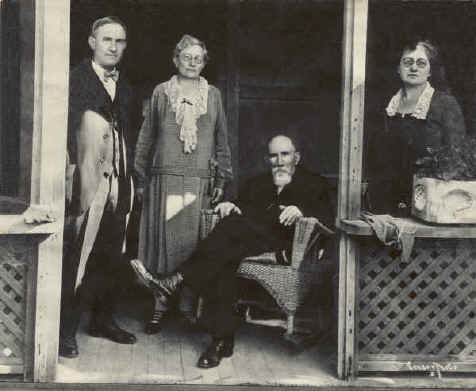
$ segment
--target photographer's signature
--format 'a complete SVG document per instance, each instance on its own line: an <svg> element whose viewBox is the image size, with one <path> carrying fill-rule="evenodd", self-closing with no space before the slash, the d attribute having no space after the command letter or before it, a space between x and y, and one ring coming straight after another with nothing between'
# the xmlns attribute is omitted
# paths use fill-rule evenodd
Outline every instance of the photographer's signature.
<svg viewBox="0 0 476 391"><path fill-rule="evenodd" d="M438 376L441 380L442 376L442 372L456 371L458 366L452 363L448 363L444 365L436 362L420 363L413 363L409 361L405 364L410 371L423 371L430 372L430 376Z"/></svg>

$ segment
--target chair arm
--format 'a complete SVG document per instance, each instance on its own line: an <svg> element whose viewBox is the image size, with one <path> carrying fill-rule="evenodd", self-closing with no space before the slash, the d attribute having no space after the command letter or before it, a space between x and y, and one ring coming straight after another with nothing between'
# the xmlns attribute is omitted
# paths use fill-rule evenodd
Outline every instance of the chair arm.
<svg viewBox="0 0 476 391"><path fill-rule="evenodd" d="M320 222L317 218L311 217L301 217L297 219L295 229L293 240L291 260L291 266L296 269L298 269L306 258L308 253L318 241L321 235L332 235L335 233ZM320 253L319 259L323 256Z"/></svg>
<svg viewBox="0 0 476 391"><path fill-rule="evenodd" d="M200 212L200 239L202 240L207 237L214 228L219 221L221 216L212 209L202 209Z"/></svg>
<svg viewBox="0 0 476 391"><path fill-rule="evenodd" d="M301 217L297 219L293 240L291 259L291 266L296 269L300 267L307 254L312 248L322 234L332 235L334 232L327 228L317 219L313 217ZM206 238L220 220L220 216L212 209L202 209L200 212L200 239L202 240Z"/></svg>

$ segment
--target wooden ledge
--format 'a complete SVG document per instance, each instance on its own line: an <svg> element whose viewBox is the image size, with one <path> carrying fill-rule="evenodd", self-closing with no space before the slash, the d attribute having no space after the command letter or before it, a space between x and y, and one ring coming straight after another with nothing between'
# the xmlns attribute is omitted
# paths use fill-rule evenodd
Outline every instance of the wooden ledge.
<svg viewBox="0 0 476 391"><path fill-rule="evenodd" d="M416 231L415 236L422 238L476 238L476 225L469 224L453 225L433 225L427 224L419 220L412 218L399 218L402 222L406 222L415 226L416 226ZM366 236L373 236L374 233L369 224L362 220L348 220L344 219L338 222L338 228L349 235Z"/></svg>
<svg viewBox="0 0 476 391"><path fill-rule="evenodd" d="M0 235L16 235L20 234L35 235L47 235L59 232L60 230L60 226L59 222L44 223L26 224L24 220L24 214L13 214L11 215L0 215Z"/></svg>

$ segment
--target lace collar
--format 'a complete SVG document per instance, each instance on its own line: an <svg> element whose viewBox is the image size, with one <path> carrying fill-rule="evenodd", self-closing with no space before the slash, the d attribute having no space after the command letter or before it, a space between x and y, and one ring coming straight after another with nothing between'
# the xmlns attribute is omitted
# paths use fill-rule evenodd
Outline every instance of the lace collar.
<svg viewBox="0 0 476 391"><path fill-rule="evenodd" d="M198 83L198 88L189 95L183 95L179 85L177 76L175 74L166 84L165 89L165 93L168 97L173 112L175 112L175 120L180 129L178 137L184 144L184 153L192 153L196 148L198 141L197 130L197 121L200 116L207 113L208 93L208 83L205 78L200 77Z"/></svg>
<svg viewBox="0 0 476 391"><path fill-rule="evenodd" d="M420 119L426 119L434 92L435 90L428 81L424 90L420 96L418 100L414 110L410 115L415 118ZM387 115L391 117L395 116L398 110L402 97L403 92L401 88L391 99L386 109Z"/></svg>
<svg viewBox="0 0 476 391"><path fill-rule="evenodd" d="M207 112L208 90L208 83L206 79L200 76L199 80L197 93L190 97L185 97L189 100L191 100L194 105L195 109L194 111L202 115ZM178 80L178 78L175 74L170 80L166 82L165 93L168 97L174 112L177 112L177 106L183 101L183 97L180 90Z"/></svg>

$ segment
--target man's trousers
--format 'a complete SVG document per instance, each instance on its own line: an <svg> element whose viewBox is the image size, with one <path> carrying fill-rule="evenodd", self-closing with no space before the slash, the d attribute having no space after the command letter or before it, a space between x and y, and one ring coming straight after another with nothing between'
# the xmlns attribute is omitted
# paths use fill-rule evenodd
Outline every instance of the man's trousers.
<svg viewBox="0 0 476 391"><path fill-rule="evenodd" d="M122 256L123 252L127 220L127 215L123 213L117 213L115 209L117 202L117 177L111 176L102 181L90 208L84 215L76 218L73 224L68 227L71 232L65 233L65 251L63 259L62 295L61 312L61 333L66 336L74 336L78 327L81 314L86 307L91 307L95 316L102 322L107 322L114 311L114 302L120 287L126 283L120 278L132 274L127 270L128 266Z"/></svg>

